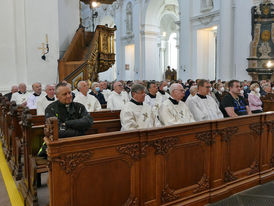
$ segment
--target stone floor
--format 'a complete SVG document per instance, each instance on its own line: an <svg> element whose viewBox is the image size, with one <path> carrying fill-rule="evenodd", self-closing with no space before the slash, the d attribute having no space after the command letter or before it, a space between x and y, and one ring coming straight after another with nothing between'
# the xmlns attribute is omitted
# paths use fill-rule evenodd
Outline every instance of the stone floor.
<svg viewBox="0 0 274 206"><path fill-rule="evenodd" d="M267 183L266 184L257 186L245 191L236 194L231 196L230 197L218 202L211 204L207 205L210 206L274 206L274 181Z"/></svg>
<svg viewBox="0 0 274 206"><path fill-rule="evenodd" d="M8 194L8 193L6 189L4 181L0 170L0 206L11 206L10 200Z"/></svg>

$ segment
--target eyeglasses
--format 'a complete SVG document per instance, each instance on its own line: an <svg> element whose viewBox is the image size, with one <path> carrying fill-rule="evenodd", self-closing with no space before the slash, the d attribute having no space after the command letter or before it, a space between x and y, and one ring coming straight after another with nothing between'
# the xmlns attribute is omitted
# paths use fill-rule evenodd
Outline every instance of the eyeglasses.
<svg viewBox="0 0 274 206"><path fill-rule="evenodd" d="M212 87L210 86L206 86L204 87L210 89Z"/></svg>

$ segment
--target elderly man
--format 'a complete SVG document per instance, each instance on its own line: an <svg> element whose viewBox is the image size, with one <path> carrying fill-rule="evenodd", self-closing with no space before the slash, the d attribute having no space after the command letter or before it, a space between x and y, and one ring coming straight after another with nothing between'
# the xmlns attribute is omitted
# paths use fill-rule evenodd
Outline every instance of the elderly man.
<svg viewBox="0 0 274 206"><path fill-rule="evenodd" d="M221 106L223 112L225 117L235 117L250 114L248 115L252 114L250 109L244 98L240 94L241 89L240 82L237 80L231 80L228 84L229 89L229 93L222 99Z"/></svg>
<svg viewBox="0 0 274 206"><path fill-rule="evenodd" d="M33 93L34 94L31 94L28 98L27 103L27 107L30 109L36 109L37 107L37 100L45 95L46 94L42 93L42 87L41 83L37 82L32 85Z"/></svg>
<svg viewBox="0 0 274 206"><path fill-rule="evenodd" d="M170 90L170 95L169 99L165 100L161 106L159 112L159 116L161 123L165 126L167 126L177 124L181 124L185 123L196 122L195 121L192 114L187 106L182 100L184 96L185 92L185 91L182 85L177 83L175 83L170 86L169 92Z"/></svg>
<svg viewBox="0 0 274 206"><path fill-rule="evenodd" d="M46 108L45 115L46 119L52 117L58 117L58 132L59 138L71 137L84 135L86 131L90 128L93 122L93 119L82 104L74 102L72 102L72 93L70 85L66 83L60 83L56 85L56 96L58 100L52 103ZM46 146L45 142L42 147L38 153L38 156L46 158L47 157Z"/></svg>
<svg viewBox="0 0 274 206"><path fill-rule="evenodd" d="M28 93L27 93L26 89L26 85L24 83L20 83L18 87L19 91L13 94L12 93L11 101L15 101L17 105L25 106L27 105L27 101L30 94Z"/></svg>
<svg viewBox="0 0 274 206"><path fill-rule="evenodd" d="M198 83L198 93L191 99L189 103L190 107L189 108L193 115L196 121L211 120L223 118L223 115L219 108L217 103L216 102L212 97L208 95L210 91L211 86L208 80L202 79L200 79Z"/></svg>
<svg viewBox="0 0 274 206"><path fill-rule="evenodd" d="M8 93L4 95L4 96L8 98L9 102L11 100L12 94L16 93L17 91L18 93L18 87L19 86L15 85L11 87L11 92Z"/></svg>
<svg viewBox="0 0 274 206"><path fill-rule="evenodd" d="M45 93L46 91L46 96L43 97L37 100L37 115L45 115L45 110L48 105L55 101L56 101L55 94L55 85L48 84L47 86L46 84Z"/></svg>
<svg viewBox="0 0 274 206"><path fill-rule="evenodd" d="M75 97L73 101L76 102L83 104L88 112L100 111L101 109L101 105L97 98L92 95L88 94L89 86L88 88L88 83L85 81L79 81L77 85L77 87L79 91L78 95Z"/></svg>
<svg viewBox="0 0 274 206"><path fill-rule="evenodd" d="M111 95L111 91L107 88L107 82L105 81L103 81L99 83L100 91L104 96L104 97L106 101L107 103L110 95Z"/></svg>
<svg viewBox="0 0 274 206"><path fill-rule="evenodd" d="M162 104L166 99L167 99L171 96L167 93L168 86L167 88L168 83L166 81L162 81L159 86L159 88L157 94L159 97Z"/></svg>
<svg viewBox="0 0 274 206"><path fill-rule="evenodd" d="M185 102L188 107L188 109L191 105L191 99L197 94L198 90L197 86L195 85L196 86L191 86L189 90L190 94L186 100Z"/></svg>
<svg viewBox="0 0 274 206"><path fill-rule="evenodd" d="M109 97L107 104L107 108L113 110L121 110L124 106L129 100L127 96L126 95L122 95L123 87L122 83L120 82L115 82L113 86L114 87L114 91L112 91L110 96Z"/></svg>
<svg viewBox="0 0 274 206"><path fill-rule="evenodd" d="M122 109L120 114L120 118L122 127L121 129L122 131L129 130L146 128L150 128L156 126L157 124L156 122L157 120L154 115L150 106L144 103L143 103L145 99L145 87L142 85L138 84L134 84L131 89L132 94L132 98Z"/></svg>
<svg viewBox="0 0 274 206"><path fill-rule="evenodd" d="M97 98L101 105L108 103L106 102L104 96L100 91L99 83L95 82L93 83L92 84L91 89L92 91L88 94L95 96Z"/></svg>

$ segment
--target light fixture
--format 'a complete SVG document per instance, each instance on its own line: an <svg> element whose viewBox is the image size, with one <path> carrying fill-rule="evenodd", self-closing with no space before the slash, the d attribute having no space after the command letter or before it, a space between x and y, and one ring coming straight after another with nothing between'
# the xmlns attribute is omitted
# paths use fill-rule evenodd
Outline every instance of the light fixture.
<svg viewBox="0 0 274 206"><path fill-rule="evenodd" d="M271 68L273 65L274 64L270 61L268 61L266 65L268 67L266 68Z"/></svg>
<svg viewBox="0 0 274 206"><path fill-rule="evenodd" d="M95 8L99 7L100 3L99 3L96 1L92 1L91 6L93 7L91 8Z"/></svg>
<svg viewBox="0 0 274 206"><path fill-rule="evenodd" d="M163 32L162 35L164 37L166 37L166 32Z"/></svg>

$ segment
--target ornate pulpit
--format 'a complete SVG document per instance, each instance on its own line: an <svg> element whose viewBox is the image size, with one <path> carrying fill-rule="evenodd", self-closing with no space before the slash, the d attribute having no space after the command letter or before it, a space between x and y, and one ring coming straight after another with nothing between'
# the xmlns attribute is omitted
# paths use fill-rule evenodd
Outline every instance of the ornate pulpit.
<svg viewBox="0 0 274 206"><path fill-rule="evenodd" d="M257 6L252 7L252 41L250 45L250 56L251 57L247 58L248 62L248 66L247 71L252 78L252 80L270 79L274 80L274 74L273 76L274 66L274 6L271 2L267 0Z"/></svg>

